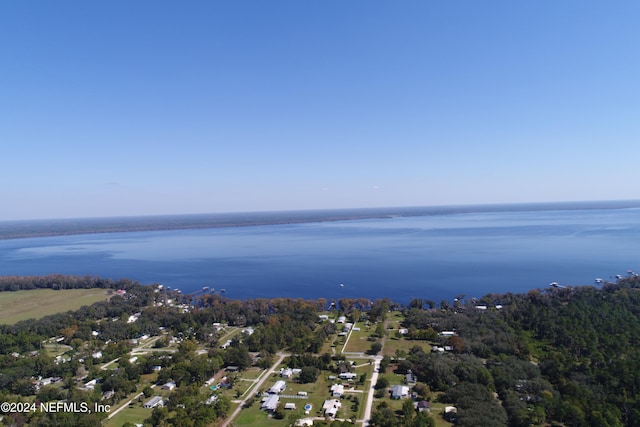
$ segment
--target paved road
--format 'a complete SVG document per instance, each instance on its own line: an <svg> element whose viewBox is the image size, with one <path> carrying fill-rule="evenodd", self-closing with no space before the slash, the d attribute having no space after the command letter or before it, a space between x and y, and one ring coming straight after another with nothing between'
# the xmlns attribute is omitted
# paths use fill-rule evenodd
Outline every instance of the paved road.
<svg viewBox="0 0 640 427"><path fill-rule="evenodd" d="M371 378L371 384L370 389L368 393L365 407L363 423L363 427L369 426L369 422L371 417L374 395L374 387L377 381L379 373L380 365L381 359L382 361L382 356L376 356L374 359L374 371Z"/></svg>
<svg viewBox="0 0 640 427"><path fill-rule="evenodd" d="M374 395L375 389L374 388L378 378L380 367L380 363L383 357L381 356L375 356L374 361L374 371L372 375L371 382L371 386L367 398L364 415L363 423L363 427L368 427L370 420L372 411ZM384 322L384 327L385 333L381 339L382 350L383 349L386 341L387 328L388 322L386 319Z"/></svg>

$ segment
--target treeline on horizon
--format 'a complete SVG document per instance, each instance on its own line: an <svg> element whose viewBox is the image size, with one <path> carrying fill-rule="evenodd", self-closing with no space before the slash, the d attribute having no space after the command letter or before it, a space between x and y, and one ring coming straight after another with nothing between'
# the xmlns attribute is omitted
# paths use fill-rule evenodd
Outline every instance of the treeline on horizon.
<svg viewBox="0 0 640 427"><path fill-rule="evenodd" d="M223 213L113 217L93 218L77 218L40 220L0 221L0 240L30 237L42 237L66 235L142 231L192 229L287 224L381 218L400 216L422 216L477 212L537 211L544 210L618 209L640 207L640 201L591 201L582 202L521 203L515 204L469 205L437 206L395 207L336 209Z"/></svg>
<svg viewBox="0 0 640 427"><path fill-rule="evenodd" d="M55 290L70 289L89 289L93 288L114 289L129 289L135 285L140 284L129 279L112 279L86 275L87 276L80 276L57 274L51 274L42 276L0 276L0 292L40 289L51 289Z"/></svg>
<svg viewBox="0 0 640 427"><path fill-rule="evenodd" d="M321 369L348 369L348 364L339 364L341 355L317 354L335 331L335 324L318 322L318 312L329 307L355 321L382 322L392 308L403 312L407 341L427 341L438 346L448 346L453 350L444 354L426 351L420 346L410 344L383 359L381 369L403 374L411 370L422 385L418 391L423 398L454 404L459 410L453 422L459 426L640 426L640 278L632 277L605 284L600 289L592 287L534 290L524 294L489 294L479 300L466 300L462 294L454 302L415 299L405 306L388 300L346 299L335 301L280 298L272 299L230 300L220 295L208 294L191 300L197 308L185 314L166 306L153 306L154 300L163 294L153 287L131 282L113 282L113 286L127 288L127 293L78 310L0 327L0 396L7 400L35 392L29 385L33 376L70 378L82 367L77 358L66 364L56 364L41 349L41 343L53 336L62 336L65 343L80 351L86 341L93 348L103 348L104 358L115 358L131 350L129 340L143 334L158 335L161 327L172 334L207 345L208 353L199 357L192 354L193 344L184 344L177 362L150 356L135 367L126 365L121 376L104 378L117 395L125 396L134 385L136 376L149 370L153 364L163 365L161 380L173 380L184 390L224 366L235 365L245 369L253 363L250 354L259 353L261 366L270 366L277 351L286 350L295 355L287 362L312 374ZM428 425L428 421L410 412L398 413L382 403L372 413L372 426L396 427ZM214 322L255 327L255 332L233 342L226 351L218 348ZM85 401L100 397L81 395L73 388L56 397ZM155 421L170 423L168 411L154 411ZM23 281L59 283L65 276L55 276L56 280L32 277ZM37 352L37 356L16 358L13 353ZM127 324L128 315L140 313L139 321ZM67 283L85 284L81 278L68 277ZM85 366L91 374L102 375L96 367ZM441 336L440 331L456 331L453 337ZM0 284L20 280L1 277ZM386 339L401 339L397 330ZM222 414L225 408L218 408L210 417ZM378 337L391 333L381 328Z"/></svg>

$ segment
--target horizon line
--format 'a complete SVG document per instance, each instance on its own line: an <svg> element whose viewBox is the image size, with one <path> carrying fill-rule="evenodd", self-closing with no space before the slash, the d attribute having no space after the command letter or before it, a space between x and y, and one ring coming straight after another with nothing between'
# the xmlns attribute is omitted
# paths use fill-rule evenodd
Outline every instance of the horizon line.
<svg viewBox="0 0 640 427"><path fill-rule="evenodd" d="M602 204L619 204L628 206L595 206L591 208L607 208L640 206L640 199L609 199L605 200L546 201L518 202L499 202L421 205L405 205L361 207L316 208L249 210L237 210L210 212L155 213L122 215L94 216L44 217L40 218L18 219L0 219L0 224L5 225L9 223L33 223L49 221L53 222L105 220L159 218L209 216L258 214L298 214L320 212L345 212L405 209L446 209L479 208L486 209L504 207L531 207L540 206L557 207L561 206L566 208L572 206L585 208L591 205Z"/></svg>

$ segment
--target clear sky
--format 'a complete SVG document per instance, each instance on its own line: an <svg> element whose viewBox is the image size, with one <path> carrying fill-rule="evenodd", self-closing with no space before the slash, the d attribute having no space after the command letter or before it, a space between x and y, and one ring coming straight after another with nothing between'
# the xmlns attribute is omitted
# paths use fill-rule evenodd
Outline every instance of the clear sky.
<svg viewBox="0 0 640 427"><path fill-rule="evenodd" d="M426 0L414 1L339 0L128 1L59 1L0 1L0 220L214 212L555 201L640 199L638 160L640 153L640 1L541 0L531 1Z"/></svg>

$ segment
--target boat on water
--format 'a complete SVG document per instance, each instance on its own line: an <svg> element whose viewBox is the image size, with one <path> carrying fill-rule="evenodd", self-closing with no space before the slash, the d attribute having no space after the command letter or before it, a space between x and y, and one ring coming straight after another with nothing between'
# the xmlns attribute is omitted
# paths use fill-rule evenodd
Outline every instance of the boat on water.
<svg viewBox="0 0 640 427"><path fill-rule="evenodd" d="M599 278L595 278L595 283L603 283L603 279Z"/></svg>

